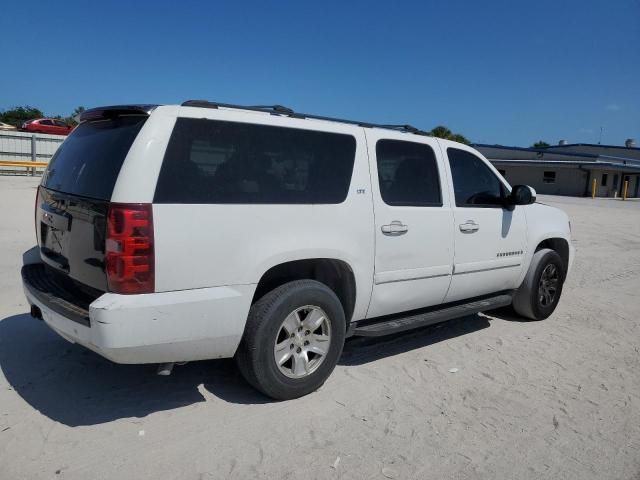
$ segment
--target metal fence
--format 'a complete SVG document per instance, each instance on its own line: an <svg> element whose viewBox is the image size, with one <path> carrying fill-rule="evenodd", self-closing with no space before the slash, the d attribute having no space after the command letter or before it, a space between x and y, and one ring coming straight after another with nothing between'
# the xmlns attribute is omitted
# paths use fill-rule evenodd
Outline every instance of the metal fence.
<svg viewBox="0 0 640 480"><path fill-rule="evenodd" d="M67 136L43 134L34 134L25 132L11 131L0 131L0 161L5 161L22 162L26 161L39 162L48 162L62 142L66 139ZM27 169L21 168L0 166L0 174L19 173L25 173ZM28 170L41 172L42 168Z"/></svg>

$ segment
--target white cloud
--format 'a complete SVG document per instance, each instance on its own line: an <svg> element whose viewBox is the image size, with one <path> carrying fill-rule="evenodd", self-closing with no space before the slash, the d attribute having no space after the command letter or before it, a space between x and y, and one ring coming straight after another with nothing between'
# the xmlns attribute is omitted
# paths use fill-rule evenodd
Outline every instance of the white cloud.
<svg viewBox="0 0 640 480"><path fill-rule="evenodd" d="M615 103L611 103L606 106L606 110L614 112L620 111L621 110L621 106Z"/></svg>

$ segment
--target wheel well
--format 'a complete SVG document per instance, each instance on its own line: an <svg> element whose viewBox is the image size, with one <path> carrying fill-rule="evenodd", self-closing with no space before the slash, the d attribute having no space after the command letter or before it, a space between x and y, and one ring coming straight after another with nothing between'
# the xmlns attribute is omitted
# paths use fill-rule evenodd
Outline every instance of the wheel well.
<svg viewBox="0 0 640 480"><path fill-rule="evenodd" d="M337 295L344 309L347 326L350 321L354 311L356 295L355 278L353 272L347 263L334 259L317 258L292 261L277 265L271 268L263 275L258 284L252 302L254 303L267 293L279 286L294 280L309 279L318 281L328 286Z"/></svg>
<svg viewBox="0 0 640 480"><path fill-rule="evenodd" d="M561 238L550 238L546 239L539 243L535 250L536 252L544 248L548 248L553 250L557 252L562 259L565 273L567 272L569 261L569 247L568 243L565 239Z"/></svg>

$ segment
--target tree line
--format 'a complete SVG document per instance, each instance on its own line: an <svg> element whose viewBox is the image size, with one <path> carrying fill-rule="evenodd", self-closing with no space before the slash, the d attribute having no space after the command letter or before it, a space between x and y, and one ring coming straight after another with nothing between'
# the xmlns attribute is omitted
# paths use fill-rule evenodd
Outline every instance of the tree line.
<svg viewBox="0 0 640 480"><path fill-rule="evenodd" d="M77 107L69 116L54 115L54 116L48 117L38 108L27 105L25 106L20 106L5 110L0 111L0 122L19 127L26 121L41 118L54 118L62 121L71 126L74 126L78 123L75 117L86 109L82 106Z"/></svg>

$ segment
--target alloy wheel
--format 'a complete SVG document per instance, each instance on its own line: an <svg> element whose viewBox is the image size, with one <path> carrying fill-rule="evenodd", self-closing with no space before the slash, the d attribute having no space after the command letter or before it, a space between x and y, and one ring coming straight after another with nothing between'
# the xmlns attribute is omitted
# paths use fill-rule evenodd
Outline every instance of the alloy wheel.
<svg viewBox="0 0 640 480"><path fill-rule="evenodd" d="M325 312L317 306L308 305L296 309L285 318L280 327L274 345L274 358L280 372L290 378L302 378L311 374L318 369L328 354L331 342L331 322Z"/></svg>

